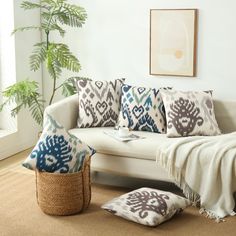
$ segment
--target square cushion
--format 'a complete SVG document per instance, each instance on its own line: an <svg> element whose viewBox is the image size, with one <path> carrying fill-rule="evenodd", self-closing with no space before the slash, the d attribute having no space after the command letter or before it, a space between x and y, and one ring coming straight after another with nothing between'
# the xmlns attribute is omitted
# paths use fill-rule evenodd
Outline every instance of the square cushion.
<svg viewBox="0 0 236 236"><path fill-rule="evenodd" d="M117 122L120 107L121 91L121 86L125 79L118 79L114 81L92 81L82 79L77 81L76 85L79 97L79 112L77 124L79 128L94 127L98 127L115 126Z"/></svg>
<svg viewBox="0 0 236 236"><path fill-rule="evenodd" d="M119 126L122 126L130 128L133 130L147 131L159 133L165 133L166 129L165 112L163 102L160 93L159 89L141 87L137 87L124 84L122 87L121 110L119 116Z"/></svg>
<svg viewBox="0 0 236 236"><path fill-rule="evenodd" d="M150 188L141 188L125 194L113 199L102 206L102 208L110 212L115 215L122 217L128 220L133 221L145 225L152 226L156 226L169 219L177 213L181 211L192 203L187 199L174 194L173 193L159 190Z"/></svg>
<svg viewBox="0 0 236 236"><path fill-rule="evenodd" d="M162 90L161 93L165 108L166 112L167 126L167 136L170 137L193 136L194 135L217 135L222 134L218 126L215 116L213 102L212 98L211 91L186 91L166 90Z"/></svg>
<svg viewBox="0 0 236 236"><path fill-rule="evenodd" d="M59 124L50 116L47 115L45 125L43 132L34 148L31 153L23 163L22 165L27 168L33 170L37 169L41 171L52 172L67 173L71 173L80 171L83 166L84 160L91 157L95 152L95 150L91 148L80 140L80 139L69 133Z"/></svg>

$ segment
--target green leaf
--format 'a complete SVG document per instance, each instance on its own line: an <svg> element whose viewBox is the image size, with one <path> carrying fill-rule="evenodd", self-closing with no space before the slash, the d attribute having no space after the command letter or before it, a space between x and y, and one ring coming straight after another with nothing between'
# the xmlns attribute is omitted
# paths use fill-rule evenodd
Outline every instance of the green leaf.
<svg viewBox="0 0 236 236"><path fill-rule="evenodd" d="M47 56L47 46L45 42L41 42L43 43L38 43L34 45L34 49L30 57L30 67L32 71L34 71L38 70L40 66L45 60Z"/></svg>
<svg viewBox="0 0 236 236"><path fill-rule="evenodd" d="M66 3L62 3L61 6L60 10L54 12L57 18L60 22L62 24L68 25L72 27L82 27L83 23L84 24L87 17L87 15L85 9L79 6Z"/></svg>
<svg viewBox="0 0 236 236"><path fill-rule="evenodd" d="M3 104L0 105L0 111L6 106L10 104L15 104L14 108L10 111L12 116L16 116L20 111L20 110L24 108L28 108L31 112L32 116L35 120L37 123L41 125L43 120L43 114L44 100L41 99L41 96L38 91L39 85L38 83L34 81L25 80L23 81L17 82L17 83L13 85L6 88L2 93L5 100Z"/></svg>
<svg viewBox="0 0 236 236"><path fill-rule="evenodd" d="M58 61L53 59L49 56L47 59L47 68L50 75L53 79L58 79L60 77L62 70L61 71L61 66Z"/></svg>
<svg viewBox="0 0 236 236"><path fill-rule="evenodd" d="M38 124L42 125L43 119L43 113L41 112L44 108L44 101L39 99L39 98L35 99L34 99L31 104L30 103L29 109L31 112L32 117L33 117Z"/></svg>
<svg viewBox="0 0 236 236"><path fill-rule="evenodd" d="M76 89L71 82L67 81L65 81L62 85L62 95L64 95L66 97L76 94Z"/></svg>
<svg viewBox="0 0 236 236"><path fill-rule="evenodd" d="M75 72L79 72L79 71L81 68L80 64L78 60L70 51L67 45L63 44L57 44L55 48L55 51L56 57L58 61L61 65L62 68L65 68L71 71Z"/></svg>
<svg viewBox="0 0 236 236"><path fill-rule="evenodd" d="M41 0L41 4L45 3L46 4L53 6L56 6L56 1L54 0Z"/></svg>
<svg viewBox="0 0 236 236"><path fill-rule="evenodd" d="M50 42L46 57L47 61L47 64L46 64L48 71L50 75L53 79L57 79L60 76L62 71L61 67L62 67L60 63L57 59L57 44L51 43Z"/></svg>
<svg viewBox="0 0 236 236"><path fill-rule="evenodd" d="M20 27L13 30L11 34L15 34L17 32L21 32L29 30L39 30L43 29L39 26L29 26L27 27Z"/></svg>
<svg viewBox="0 0 236 236"><path fill-rule="evenodd" d="M41 8L41 5L36 3L34 3L27 1L23 1L20 6L22 8L26 10L38 8Z"/></svg>
<svg viewBox="0 0 236 236"><path fill-rule="evenodd" d="M54 23L51 23L49 27L47 24L43 23L42 24L42 28L47 31L55 31L55 30L59 32L62 37L64 37L65 33L65 30L61 28L58 24Z"/></svg>

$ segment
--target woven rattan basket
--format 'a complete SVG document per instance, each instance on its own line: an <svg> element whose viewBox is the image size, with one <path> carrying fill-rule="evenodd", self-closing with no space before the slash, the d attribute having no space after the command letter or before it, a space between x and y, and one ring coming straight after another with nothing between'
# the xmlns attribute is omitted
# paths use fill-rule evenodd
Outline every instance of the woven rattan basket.
<svg viewBox="0 0 236 236"><path fill-rule="evenodd" d="M90 203L91 197L90 167L90 159L84 164L84 168L80 172L64 174L43 172L36 171L36 195L38 204L42 211L47 214L52 215L70 215L78 213L82 211L88 207Z"/></svg>

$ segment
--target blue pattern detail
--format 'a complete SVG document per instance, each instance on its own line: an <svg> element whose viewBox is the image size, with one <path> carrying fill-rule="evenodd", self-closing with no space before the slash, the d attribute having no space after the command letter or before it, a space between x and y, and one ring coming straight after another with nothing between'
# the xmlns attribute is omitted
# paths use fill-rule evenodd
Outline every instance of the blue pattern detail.
<svg viewBox="0 0 236 236"><path fill-rule="evenodd" d="M145 114L145 115L140 118L142 119L139 119L138 123L135 125L134 130L148 131L151 132L159 132L159 130L156 125L154 120L148 115L148 113Z"/></svg>
<svg viewBox="0 0 236 236"><path fill-rule="evenodd" d="M132 127L134 124L132 117L130 115L131 112L127 104L125 104L122 108L122 115L123 119L127 121L128 123L128 127Z"/></svg>
<svg viewBox="0 0 236 236"><path fill-rule="evenodd" d="M69 171L69 167L68 163L72 160L71 150L72 148L64 138L61 134L61 136L54 135L52 136L47 136L45 140L38 143L38 149L34 150L31 154L30 156L32 159L37 158L36 165L37 169L41 171L53 172L58 171L61 173L66 173Z"/></svg>
<svg viewBox="0 0 236 236"><path fill-rule="evenodd" d="M152 107L152 100L150 96L149 95L144 104L144 106L146 111L147 111L151 108L149 107Z"/></svg>
<svg viewBox="0 0 236 236"><path fill-rule="evenodd" d="M46 114L43 133L40 138L37 144L32 152L22 164L25 167L29 169L37 169L41 171L52 172L68 173L77 172L81 170L84 165L84 161L91 157L96 151L84 143L79 139L75 136L66 131L65 128L58 123L50 116Z"/></svg>
<svg viewBox="0 0 236 236"><path fill-rule="evenodd" d="M122 95L121 110L119 120L119 125L128 127L134 130L150 131L151 132L164 133L166 129L166 124L164 106L163 102L161 98L160 91L157 89L153 89L141 87L135 87L125 84L122 87Z"/></svg>

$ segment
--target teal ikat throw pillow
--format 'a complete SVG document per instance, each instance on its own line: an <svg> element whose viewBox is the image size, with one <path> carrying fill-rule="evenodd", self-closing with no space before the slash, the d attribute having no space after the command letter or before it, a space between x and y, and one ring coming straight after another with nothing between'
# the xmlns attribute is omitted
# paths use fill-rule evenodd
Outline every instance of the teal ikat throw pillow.
<svg viewBox="0 0 236 236"><path fill-rule="evenodd" d="M55 121L51 116L48 115L47 114L43 132L39 140L29 156L27 158L22 164L25 167L32 170L39 169L37 170L48 172L71 173L80 171L83 167L84 161L91 157L96 151L90 147L80 140L80 139L66 131L64 127Z"/></svg>
<svg viewBox="0 0 236 236"><path fill-rule="evenodd" d="M118 125L121 126L127 127L133 130L147 131L151 132L162 133L166 133L166 128L165 111L163 102L160 93L159 89L140 87L136 87L125 84L122 86L121 109L120 111Z"/></svg>

